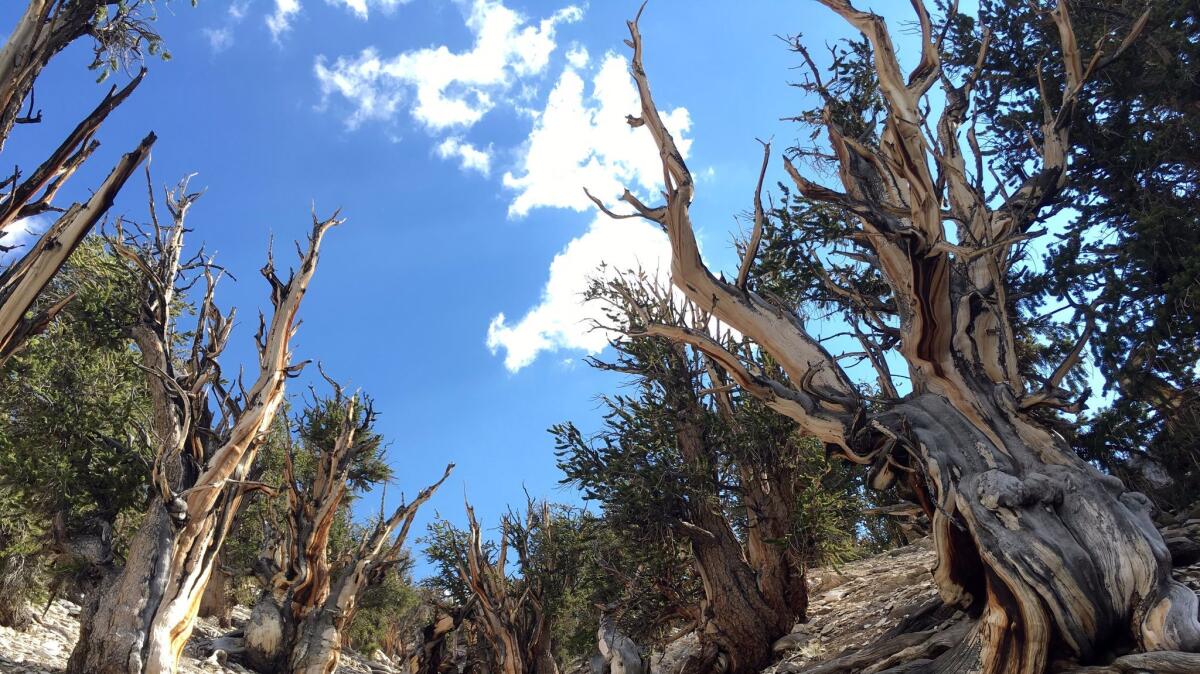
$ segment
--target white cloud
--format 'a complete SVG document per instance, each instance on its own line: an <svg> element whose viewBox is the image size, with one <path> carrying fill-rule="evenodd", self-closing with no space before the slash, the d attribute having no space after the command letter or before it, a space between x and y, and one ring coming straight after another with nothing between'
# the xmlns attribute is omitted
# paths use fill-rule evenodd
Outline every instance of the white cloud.
<svg viewBox="0 0 1200 674"><path fill-rule="evenodd" d="M14 221L0 231L0 246L9 250L0 250L0 264L10 264L16 262L26 253L28 248L51 225L51 219L45 216L32 216Z"/></svg>
<svg viewBox="0 0 1200 674"><path fill-rule="evenodd" d="M460 168L464 171L474 170L485 176L490 176L491 160L491 145L485 150L481 150L457 137L448 137L436 147L437 155L443 159L459 158Z"/></svg>
<svg viewBox="0 0 1200 674"><path fill-rule="evenodd" d="M571 66L577 69L581 69L585 67L589 61L590 56L587 49L581 45L573 45L566 55L566 59Z"/></svg>
<svg viewBox="0 0 1200 674"><path fill-rule="evenodd" d="M579 7L569 6L534 24L498 0L474 0L465 24L475 38L471 50L455 53L444 45L404 52L390 58L382 58L376 49L367 48L354 58L340 57L331 64L319 56L314 67L324 97L337 94L347 99L354 107L346 122L353 128L364 121L391 119L410 90L416 96L410 112L416 120L429 129L437 131L470 127L480 120L517 81L543 72L555 47L555 32L557 24L577 21L583 16Z"/></svg>
<svg viewBox="0 0 1200 674"><path fill-rule="evenodd" d="M503 313L496 315L489 324L486 344L493 354L505 350L505 367L513 373L530 364L544 351L571 349L596 354L605 348L613 335L594 326L601 317L599 304L583 302L583 294L592 278L606 277L639 268L664 284L668 268L670 251L668 238L658 227L640 220L613 220L599 214L586 233L570 242L552 261L540 302L515 323L510 324Z"/></svg>
<svg viewBox="0 0 1200 674"><path fill-rule="evenodd" d="M233 35L232 30L228 27L213 29L206 28L201 30L209 42L211 50L215 53L219 53L230 47L233 43Z"/></svg>
<svg viewBox="0 0 1200 674"><path fill-rule="evenodd" d="M240 22L245 16L250 0L243 0L245 1L231 3L227 11L229 18L234 22Z"/></svg>
<svg viewBox="0 0 1200 674"><path fill-rule="evenodd" d="M625 187L644 195L656 195L660 187L662 171L657 149L645 128L631 128L624 118L640 109L638 94L628 74L628 63L623 57L610 53L603 58L588 93L579 66L571 65L566 68L549 96L545 110L540 114L528 141L522 161L520 174L505 173L504 185L518 192L509 207L509 216L522 217L535 207L555 207L584 211L594 207L582 191L585 186L597 197L611 203L620 197ZM682 152L687 155L691 141L683 136L690 130L690 116L684 107L660 113ZM587 62L577 56L574 62Z"/></svg>
<svg viewBox="0 0 1200 674"><path fill-rule="evenodd" d="M351 11L357 16L362 19L367 19L369 16L369 9L372 5L382 10L385 14L392 11L401 4L406 4L412 0L325 0L328 4L345 7Z"/></svg>
<svg viewBox="0 0 1200 674"><path fill-rule="evenodd" d="M291 30L292 21L301 8L299 0L275 0L275 9L273 13L266 16L265 21L273 39L278 42L281 35Z"/></svg>
<svg viewBox="0 0 1200 674"><path fill-rule="evenodd" d="M234 28L242 22L246 15L250 0L233 1L227 9L226 15L220 26L200 29L202 33L209 43L210 48L214 54L218 54L230 48L235 42Z"/></svg>
<svg viewBox="0 0 1200 674"><path fill-rule="evenodd" d="M567 54L568 63L542 110L536 114L536 122L522 153L520 175L505 173L504 184L517 192L509 208L510 216L519 217L538 207L566 208L581 211L595 209L583 192L585 185L597 197L614 203L626 188L645 195L657 195L661 189L662 166L653 140L644 128L629 128L624 116L640 109L640 99L630 78L626 59L608 53L596 68L589 92L585 90L583 71L591 61L584 50L577 48ZM493 353L505 350L505 367L513 373L533 362L542 352L569 349L595 354L604 349L613 335L594 328L603 308L598 303L585 303L582 296L590 279L642 268L659 285L668 285L670 250L668 238L657 226L639 219L614 220L597 213L587 232L572 241L553 259L539 303L511 325L503 313L496 315L489 325L486 344ZM678 108L661 113L686 159L692 141L685 137L691 126L687 109Z"/></svg>

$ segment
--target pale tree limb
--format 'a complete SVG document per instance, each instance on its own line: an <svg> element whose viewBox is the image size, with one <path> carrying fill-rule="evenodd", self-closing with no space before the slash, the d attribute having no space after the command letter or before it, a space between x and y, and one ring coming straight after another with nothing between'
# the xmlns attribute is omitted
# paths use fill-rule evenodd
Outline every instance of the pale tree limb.
<svg viewBox="0 0 1200 674"><path fill-rule="evenodd" d="M666 203L662 208L664 222L672 247L671 271L674 283L700 308L727 324L739 326L741 331L777 357L784 371L795 383L811 378L816 387L831 394L829 398L845 401L821 410L821 418L801 414L802 405L787 405L790 412L799 416L795 419L815 434L835 444L843 444L844 436L857 404L857 392L836 362L820 344L810 336L794 316L784 314L755 294L716 278L702 262L688 211L694 190L693 180L680 152L655 106L643 64L641 36L636 18L628 23L631 38L627 42L633 50L631 69L641 99L641 117L629 117L630 126L646 126L654 139L663 163ZM838 417L841 421L830 423L833 417Z"/></svg>
<svg viewBox="0 0 1200 674"><path fill-rule="evenodd" d="M32 318L25 317L42 291L95 224L110 208L117 194L137 166L147 157L156 138L152 132L130 153L124 155L86 203L73 205L58 219L25 256L0 276L0 364L11 357L25 340L45 327L65 306L67 300L60 301Z"/></svg>
<svg viewBox="0 0 1200 674"><path fill-rule="evenodd" d="M745 289L752 264L757 255L762 235L765 217L762 202L762 189L770 157L771 143L760 141L763 146L763 157L754 195L753 229L740 266L735 285L739 289Z"/></svg>

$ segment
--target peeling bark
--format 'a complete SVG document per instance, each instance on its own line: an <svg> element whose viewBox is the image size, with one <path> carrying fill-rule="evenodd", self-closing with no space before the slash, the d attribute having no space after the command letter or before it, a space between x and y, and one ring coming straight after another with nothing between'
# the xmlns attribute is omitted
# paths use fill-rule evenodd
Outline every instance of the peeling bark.
<svg viewBox="0 0 1200 674"><path fill-rule="evenodd" d="M292 474L290 460L285 475L289 490L288 531L272 555L279 565L254 608L245 630L246 661L259 672L285 674L331 674L337 669L344 633L356 613L358 599L365 589L382 581L386 572L402 560L406 538L418 510L448 478L454 464L449 465L440 479L420 492L412 502L400 505L390 518L379 523L361 543L354 556L334 574L328 559L328 535L338 508L346 493L348 474L356 453L355 433L364 430L374 416L370 411L360 426L357 422L354 397L344 402L339 391L338 402L346 404L347 414L335 446L322 452L314 484L302 487Z"/></svg>
<svg viewBox="0 0 1200 674"><path fill-rule="evenodd" d="M257 486L247 481L256 454L283 400L286 379L299 369L291 363L290 340L296 329L298 308L315 271L321 239L339 220L314 221L307 249L301 252L300 267L283 282L276 274L271 258L261 272L271 285L274 311L269 322L262 318L258 335L259 369L254 383L238 398L224 391L217 358L223 350L232 327L233 314L223 315L214 306L213 296L218 273L203 254L189 260L182 257L185 216L198 194L188 193L186 179L167 197L173 223L160 227L151 196L152 232L145 238L124 238L120 231L111 244L143 281L142 319L133 329L153 403L153 440L159 448L152 472L153 495L145 520L135 536L124 568L113 572L82 615L80 638L66 668L73 674L168 674L174 671L190 632L219 552L244 495ZM176 335L172 301L179 285L195 274L207 281L187 359L175 358Z"/></svg>
<svg viewBox="0 0 1200 674"><path fill-rule="evenodd" d="M110 208L117 194L131 175L149 154L156 137L152 132L131 152L123 156L87 202L72 204L21 259L0 274L0 365L17 352L28 338L41 332L66 305L71 300L70 296L32 316L27 316L42 291L98 221ZM23 211L24 203L18 204L11 200L0 204L0 218L16 219ZM105 102L122 100L135 85L136 81L117 97L110 96ZM59 169L59 181L66 177ZM42 200L47 206L49 197L44 196ZM93 122L98 125L101 116Z"/></svg>
<svg viewBox="0 0 1200 674"><path fill-rule="evenodd" d="M1080 460L1061 437L1030 413L1037 408L1070 409L1071 400L1059 386L1068 361L1034 391L1019 377L1004 284L1014 242L1027 238L1037 212L1065 183L1069 150L1068 119L1087 79L1124 50L1145 24L1144 16L1118 46L1102 45L1085 64L1074 38L1067 6L1061 0L1045 16L1059 27L1067 84L1054 103L1049 101L1039 146L1043 166L1000 204L990 203L964 166L958 135L978 69L960 86L950 85L935 141L925 134L921 98L942 75L936 35L924 6L915 2L923 49L919 65L907 75L900 69L884 21L841 0L821 0L869 39L887 113L877 147L846 137L828 113L825 122L845 193L812 183L787 164L802 196L842 208L856 223L858 239L877 262L896 300L901 354L908 363L913 394L868 407L835 360L808 334L800 318L714 276L701 261L689 215L694 181L654 104L642 60L642 41L636 19L630 22L633 76L641 98L641 114L629 122L651 132L663 162L666 204L653 209L632 200L639 214L662 225L672 241L672 281L699 307L748 337L779 362L787 380L770 380L702 331L653 325L646 332L689 344L711 356L742 387L854 462L870 467L870 484L881 490L903 481L930 518L939 559L933 575L943 599L976 617L962 642L940 655L915 652L896 672L922 661L931 671L1044 672L1054 656L1087 663L1123 641L1144 651L1200 651L1196 594L1170 578L1170 552L1151 523L1146 498ZM948 244L945 221L957 223L959 245Z"/></svg>

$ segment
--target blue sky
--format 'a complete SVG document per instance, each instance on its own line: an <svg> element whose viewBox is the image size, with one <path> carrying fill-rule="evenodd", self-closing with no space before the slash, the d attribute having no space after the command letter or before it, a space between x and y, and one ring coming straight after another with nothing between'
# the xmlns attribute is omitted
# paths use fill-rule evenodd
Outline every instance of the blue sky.
<svg viewBox="0 0 1200 674"><path fill-rule="evenodd" d="M196 8L179 0L160 6L156 25L174 58L151 62L146 82L100 131L101 148L60 199L82 197L150 129L159 135L153 158L154 181L163 186L192 171L206 194L191 212L192 244L204 243L237 278L217 291L222 307L237 306L241 320L226 354L225 371L253 365L254 312L267 303L266 285L257 274L272 233L284 260L291 239L306 235L313 202L321 215L340 207L348 222L328 237L314 286L301 311L303 323L294 345L297 359L320 359L329 373L375 395L396 476L387 497L390 504L436 478L448 459L459 464L455 474L422 513L417 532L437 513L462 523L464 490L489 526L527 491L564 502L578 498L559 487L548 426L569 419L588 429L597 427L597 395L616 387L618 379L586 368L580 358L602 347L604 336L589 332L576 294L598 262L654 267L662 254L663 236L641 222L599 219L583 197L583 186L612 202L624 184L650 199L660 172L649 133L627 129L623 115L637 111L627 71L626 24L638 3L507 0L202 0ZM804 32L813 47L846 36L847 26L816 3L655 0L642 18L647 66L658 102L685 147L699 186L693 211L705 253L714 268L735 268L729 243L735 215L748 209L761 155L755 137L775 137L777 150L791 144L800 130L778 120L810 105L787 81L799 79L798 61L774 35ZM33 164L124 73L101 85L87 69L91 47L78 45L56 58L37 86L37 106L44 110L44 124L19 127L5 151L7 163ZM114 212L143 217L146 197L139 177L120 197ZM878 2L895 30L911 18L907 3ZM0 23L12 26L20 3L4 3ZM777 156L768 184L782 176Z"/></svg>

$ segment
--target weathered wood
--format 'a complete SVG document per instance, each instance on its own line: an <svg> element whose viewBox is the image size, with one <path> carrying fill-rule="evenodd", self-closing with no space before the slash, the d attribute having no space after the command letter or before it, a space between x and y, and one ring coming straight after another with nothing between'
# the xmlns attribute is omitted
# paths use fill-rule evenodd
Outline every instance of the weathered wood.
<svg viewBox="0 0 1200 674"><path fill-rule="evenodd" d="M316 477L312 485L301 485L293 474L289 459L284 476L289 487L288 531L270 555L278 565L260 597L245 628L246 661L258 671L270 674L332 674L337 668L342 646L342 636L356 613L358 600L365 589L382 581L387 570L401 561L408 532L420 506L424 504L450 475L454 464L448 465L440 479L420 492L411 502L400 505L391 517L380 522L362 541L352 558L335 570L328 559L328 536L338 509L348 490L349 471L361 446L356 443L355 435L367 429L374 415L369 409L361 420L356 412L357 398L344 399L339 392L335 403L347 407L334 447L321 448Z"/></svg>
<svg viewBox="0 0 1200 674"><path fill-rule="evenodd" d="M802 196L841 209L857 230L854 235L889 284L899 325L898 350L908 364L912 395L867 406L833 357L808 333L799 317L713 275L701 260L689 212L696 185L651 96L637 20L629 22L633 74L642 110L629 124L647 129L657 145L664 171L666 205L654 208L635 203L639 214L664 226L672 245L672 282L699 307L752 340L780 364L787 381L769 380L704 331L673 325L650 325L645 332L688 344L713 358L741 388L796 422L848 460L870 467L869 482L877 490L902 483L930 519L938 560L933 576L944 601L980 615L960 644L932 659L918 648L903 657L932 661L931 670L1038 674L1046 669L1052 643L1081 661L1096 657L1114 639L1131 638L1145 651L1200 650L1196 594L1171 579L1169 550L1150 520L1147 499L1077 458L1062 437L1031 412L1039 408L1070 409L1069 395L1058 386L1081 353L1088 331L1044 384L1031 390L1019 373L1006 285L1013 244L1026 238L1040 207L1064 186L1070 146L1068 119L1100 55L1084 64L1063 0L1044 16L1058 27L1067 82L1055 100L1047 102L1047 118L1037 145L1042 165L1004 202L991 204L968 178L958 139L974 80L950 86L934 144L925 136L922 98L942 74L933 23L921 2L915 2L922 47L921 61L911 73L901 71L884 20L843 0L820 0L866 37L886 109L878 142L845 137L829 109L824 120L845 193L811 182L786 165ZM1103 55L1111 61L1146 25L1143 16L1120 44ZM955 244L948 243L947 222L959 227Z"/></svg>
<svg viewBox="0 0 1200 674"><path fill-rule="evenodd" d="M104 0L77 0L73 2L61 2L57 0L30 0L0 51L0 151L21 115L23 103L32 90L35 81L52 58L74 41L87 34L97 9L109 3Z"/></svg>
<svg viewBox="0 0 1200 674"><path fill-rule="evenodd" d="M459 558L458 572L460 579L470 589L475 606L473 622L490 648L490 670L496 674L558 674L559 670L553 654L552 641L552 622L546 612L541 579L533 572L528 554L535 536L552 536L549 506L529 501L523 522L512 513L503 517L498 556L493 560L485 553L481 528L469 503L465 503L469 527L465 549L456 550ZM519 591L515 591L506 566L509 549L514 549L518 557L519 582L523 584Z"/></svg>
<svg viewBox="0 0 1200 674"><path fill-rule="evenodd" d="M26 316L45 287L112 204L116 196L130 176L149 154L156 137L152 132L131 152L122 157L108 176L85 203L75 203L65 211L24 256L0 275L0 365L17 352L28 338L42 331L70 300L70 296L32 316Z"/></svg>
<svg viewBox="0 0 1200 674"><path fill-rule="evenodd" d="M1140 674L1144 673L1163 674L1193 674L1200 671L1200 654L1174 651L1162 651L1127 655L1118 658L1109 665L1105 666L1077 667L1060 670L1064 674Z"/></svg>
<svg viewBox="0 0 1200 674"><path fill-rule="evenodd" d="M198 194L188 193L186 179L167 197L173 223L161 227L151 199L152 235L145 239L122 240L120 232L112 244L143 282L141 321L133 329L152 399L152 437L159 445L151 476L153 495L143 522L133 539L124 569L114 570L81 616L80 637L67 665L71 674L171 674L192 631L198 608L219 552L244 495L254 487L245 481L284 397L285 381L297 369L291 362L290 341L296 330L298 309L315 272L321 240L340 219L314 220L307 250L301 251L300 268L284 282L278 278L271 258L262 271L272 290L273 315L260 323L258 376L240 398L225 393L217 360L231 332L233 315L221 315L213 303L217 272L204 255L189 261L182 258L185 216ZM207 281L188 358L182 361L174 356L177 346L172 297L190 272ZM210 409L215 398L219 410Z"/></svg>

